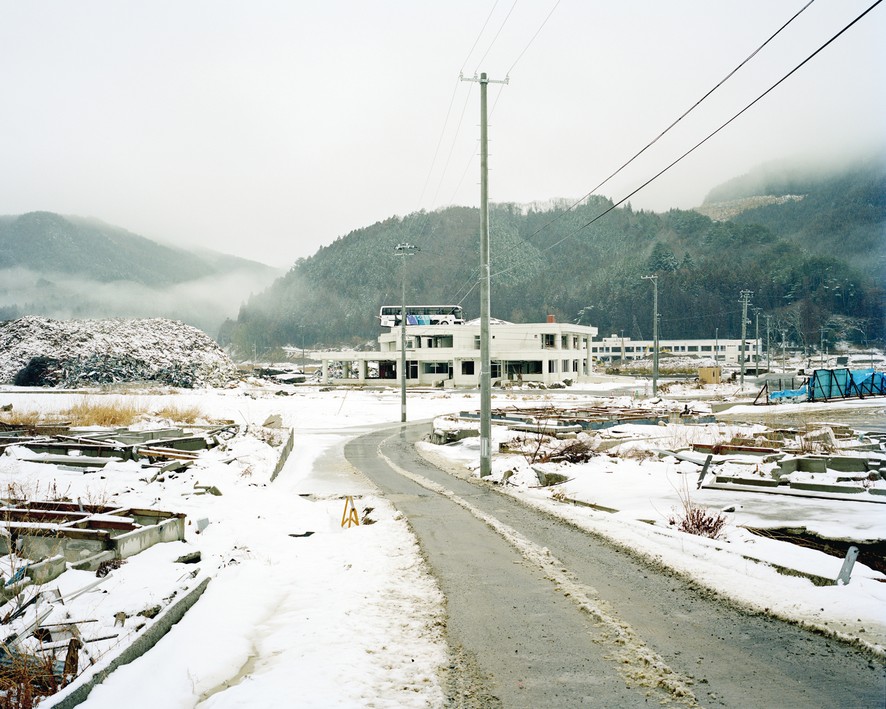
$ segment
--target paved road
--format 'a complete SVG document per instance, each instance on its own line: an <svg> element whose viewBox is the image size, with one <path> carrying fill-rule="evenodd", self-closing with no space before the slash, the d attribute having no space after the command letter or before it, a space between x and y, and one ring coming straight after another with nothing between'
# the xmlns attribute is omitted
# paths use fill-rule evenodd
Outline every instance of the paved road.
<svg viewBox="0 0 886 709"><path fill-rule="evenodd" d="M426 423L384 429L352 440L344 453L407 517L448 601L448 637L453 652L450 670L450 707L649 707L664 701L677 706L788 708L792 707L883 707L886 702L883 664L850 647L779 621L738 612L686 581L654 569L589 534L525 506L487 485L450 476L417 456L413 442L429 431Z"/></svg>

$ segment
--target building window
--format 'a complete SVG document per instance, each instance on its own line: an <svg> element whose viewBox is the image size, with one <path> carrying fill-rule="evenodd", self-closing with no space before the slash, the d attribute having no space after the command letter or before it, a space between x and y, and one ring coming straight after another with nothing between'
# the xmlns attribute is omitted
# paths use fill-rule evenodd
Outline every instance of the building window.
<svg viewBox="0 0 886 709"><path fill-rule="evenodd" d="M449 370L449 362L426 362L424 365L424 374L448 374Z"/></svg>
<svg viewBox="0 0 886 709"><path fill-rule="evenodd" d="M551 349L555 348L555 334L543 334L542 347L545 349Z"/></svg>
<svg viewBox="0 0 886 709"><path fill-rule="evenodd" d="M700 348L696 345L689 345L688 347L688 351L691 352L698 352Z"/></svg>
<svg viewBox="0 0 886 709"><path fill-rule="evenodd" d="M501 371L502 369L500 361L491 361L491 378L495 379L501 377Z"/></svg>
<svg viewBox="0 0 886 709"><path fill-rule="evenodd" d="M461 364L461 374L469 376L474 375L475 371L475 362L472 360L464 360Z"/></svg>
<svg viewBox="0 0 886 709"><path fill-rule="evenodd" d="M556 360L549 360L548 365L548 373L552 373L550 374L556 373L557 369L557 364Z"/></svg>
<svg viewBox="0 0 886 709"><path fill-rule="evenodd" d="M475 335L474 338L474 349L480 350L481 346L481 339L479 335Z"/></svg>

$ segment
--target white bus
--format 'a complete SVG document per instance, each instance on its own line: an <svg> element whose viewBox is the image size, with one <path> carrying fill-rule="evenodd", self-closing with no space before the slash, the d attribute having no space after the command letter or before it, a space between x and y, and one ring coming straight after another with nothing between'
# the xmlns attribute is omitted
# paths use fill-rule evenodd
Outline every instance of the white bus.
<svg viewBox="0 0 886 709"><path fill-rule="evenodd" d="M462 307L457 305L406 305L406 325L451 325L464 323L464 315ZM389 305L380 307L379 319L381 327L398 327L401 323L402 305Z"/></svg>

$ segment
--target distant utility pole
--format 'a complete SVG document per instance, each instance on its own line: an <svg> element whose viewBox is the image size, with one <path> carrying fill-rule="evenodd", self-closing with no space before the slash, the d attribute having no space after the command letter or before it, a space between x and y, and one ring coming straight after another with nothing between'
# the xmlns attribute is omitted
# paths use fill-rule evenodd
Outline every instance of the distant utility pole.
<svg viewBox="0 0 886 709"><path fill-rule="evenodd" d="M653 396L657 394L657 384L659 369L659 340L658 317L658 304L657 275L641 276L642 280L643 279L652 281L654 287L653 318L653 367L652 392Z"/></svg>
<svg viewBox="0 0 886 709"><path fill-rule="evenodd" d="M481 366L480 371L480 478L491 475L491 369L490 346L490 251L488 217L488 137L487 114L487 87L489 83L508 84L509 78L498 80L489 80L486 73L481 73L479 77L466 78L460 74L460 80L480 83L480 184L481 188L480 203L481 225L480 281L480 318L481 322L480 349Z"/></svg>
<svg viewBox="0 0 886 709"><path fill-rule="evenodd" d="M766 334L767 356L767 375L771 369L770 352L770 323L771 315L767 314L765 317L766 319Z"/></svg>
<svg viewBox="0 0 886 709"><path fill-rule="evenodd" d="M783 368L783 372L787 371L786 346L786 330L783 329L781 332L782 338L782 350Z"/></svg>
<svg viewBox="0 0 886 709"><path fill-rule="evenodd" d="M407 422L406 407L406 382L407 378L406 365L406 323L407 319L405 287L406 261L405 257L414 255L416 248L415 246L407 243L402 243L395 246L395 255L402 257L401 264L401 293L402 297L401 318L401 347L400 370L401 405L401 422Z"/></svg>
<svg viewBox="0 0 886 709"><path fill-rule="evenodd" d="M741 358L740 381L740 386L743 390L744 385L746 348L746 330L748 321L747 317L748 305L749 300L753 292L748 290L743 290L740 294L743 305L742 312L741 345Z"/></svg>
<svg viewBox="0 0 886 709"><path fill-rule="evenodd" d="M824 335L826 328L822 326L820 329L820 366L823 370L824 366L825 344L825 340Z"/></svg>
<svg viewBox="0 0 886 709"><path fill-rule="evenodd" d="M759 314L762 309L758 307L753 308L755 315L755 350L754 354L755 368L755 375L759 377L759 345L760 347L759 338Z"/></svg>

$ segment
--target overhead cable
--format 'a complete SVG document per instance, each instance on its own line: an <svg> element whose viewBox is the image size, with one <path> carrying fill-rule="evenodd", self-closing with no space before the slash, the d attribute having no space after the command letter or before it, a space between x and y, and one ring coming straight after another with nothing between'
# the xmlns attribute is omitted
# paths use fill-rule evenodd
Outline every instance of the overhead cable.
<svg viewBox="0 0 886 709"><path fill-rule="evenodd" d="M815 1L810 0L749 55L675 120L616 170L558 215L543 225L527 238L531 239L581 204L604 185L628 166L665 135L718 89L753 58Z"/></svg>
<svg viewBox="0 0 886 709"><path fill-rule="evenodd" d="M700 141L638 187L602 212L558 241L543 250L548 250L555 247L579 233L628 200L672 168L750 109L799 70L874 9L884 0L877 0L873 4L843 28L765 91ZM507 272L512 269L503 269L492 276L497 276Z"/></svg>

